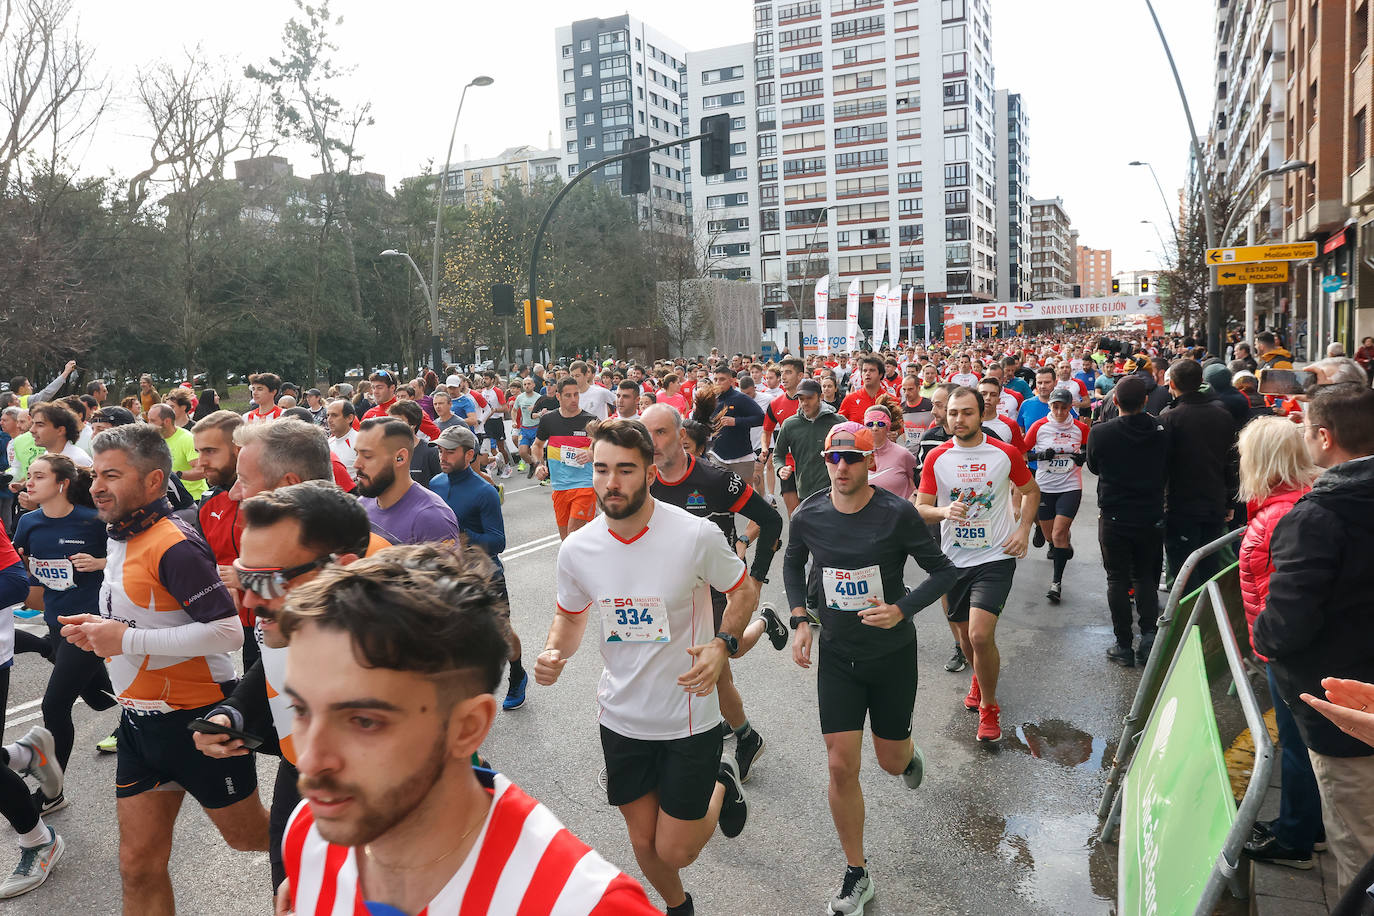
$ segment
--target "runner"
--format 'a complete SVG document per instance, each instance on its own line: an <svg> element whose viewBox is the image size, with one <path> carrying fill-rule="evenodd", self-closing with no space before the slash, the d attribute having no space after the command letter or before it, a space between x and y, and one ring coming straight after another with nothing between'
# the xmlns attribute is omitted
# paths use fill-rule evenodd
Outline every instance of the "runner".
<svg viewBox="0 0 1374 916"><path fill-rule="evenodd" d="M592 469L589 462L590 430L596 417L579 407L578 380L571 376L556 383L559 410L546 412L540 419L532 453L537 463L536 477L541 481L549 479L553 487L553 505L560 539L579 529L596 515L596 498L592 489Z"/></svg>
<svg viewBox="0 0 1374 916"><path fill-rule="evenodd" d="M280 377L273 373L260 373L249 376L249 392L255 408L243 414L245 422L251 423L280 418L283 409L276 404L282 383Z"/></svg>
<svg viewBox="0 0 1374 916"><path fill-rule="evenodd" d="M585 361L577 360L569 365L570 376L577 384L579 395L579 409L589 414L595 419L603 419L611 415L615 408L615 397L609 389L593 383L593 370Z"/></svg>
<svg viewBox="0 0 1374 916"><path fill-rule="evenodd" d="M209 762L195 750L187 724L224 698L223 686L236 676L228 652L241 647L243 636L232 602L217 573L211 551L196 533L173 516L165 496L172 458L159 434L146 424L132 424L105 431L95 438L93 501L110 530L100 616L87 613L59 617L63 636L76 646L108 659L108 671L123 710L117 741L116 788L123 909L126 916L158 916L176 911L168 866L177 814L187 791L197 800L232 848L249 852L268 849L268 818L257 793L257 773L251 758Z"/></svg>
<svg viewBox="0 0 1374 916"><path fill-rule="evenodd" d="M52 750L53 738L43 726L32 726L26 734L14 743L0 749L0 812L18 836L21 857L13 872L0 886L0 899L16 897L34 890L47 880L65 851L65 841L43 820L29 793L22 775L33 775L39 782L39 791L57 798L63 797L64 776Z"/></svg>
<svg viewBox="0 0 1374 916"><path fill-rule="evenodd" d="M539 419L542 414L536 406L542 398L536 390L535 378L527 377L521 381L522 392L514 401L515 419L518 429L518 452L521 459L521 470L525 471L527 479L532 478L535 470L535 462L530 449L537 436Z"/></svg>
<svg viewBox="0 0 1374 916"><path fill-rule="evenodd" d="M860 916L875 893L864 851L864 800L859 778L865 718L871 722L875 755L884 772L901 776L909 789L919 788L924 776L924 758L912 739L911 726L917 687L916 631L911 618L955 584L956 569L940 551L911 503L868 481L873 467L874 434L861 425L845 422L831 429L823 446L831 487L804 500L792 519L784 562L784 581L792 616L794 662L804 669L811 666L812 635L806 610L809 596L820 606L822 647L816 677L821 729L828 756L830 809L847 864L840 888L829 903L829 913ZM907 591L902 574L908 557L915 559L929 577L915 589Z"/></svg>
<svg viewBox="0 0 1374 916"><path fill-rule="evenodd" d="M460 531L453 512L442 499L424 486L416 484L409 473L410 451L415 441L412 429L406 422L394 417L378 416L362 421L357 440L357 458L355 463L360 501L368 514L375 532L392 544L412 544L436 542L452 546L459 543Z"/></svg>
<svg viewBox="0 0 1374 916"><path fill-rule="evenodd" d="M488 481L477 475L471 466L476 456L477 438L466 428L454 427L442 433L437 443L442 473L432 479L430 487L451 509L467 542L484 550L495 565L495 581L501 590L508 613L509 600L503 566L498 555L506 548L505 524L497 491ZM526 701L528 676L523 667L521 640L507 621L510 643L508 687L502 708L508 711L520 708Z"/></svg>
<svg viewBox="0 0 1374 916"><path fill-rule="evenodd" d="M764 413L753 398L738 387L739 376L749 377L747 372L739 373L727 367L718 367L714 373L716 398L714 412L711 417L713 437L710 453L714 461L726 469L739 475L743 481L753 480L757 459L751 431L763 425Z"/></svg>
<svg viewBox="0 0 1374 916"><path fill-rule="evenodd" d="M493 370L486 370L482 373L484 385L479 393L486 404L486 416L484 420L484 435L492 458L496 459L499 450L499 476L503 479L509 479L513 473L512 463L506 440L505 418L510 409L503 388L498 384L497 375Z"/></svg>
<svg viewBox="0 0 1374 916"><path fill-rule="evenodd" d="M798 408L795 414L783 421L773 447L773 464L779 480L785 482L795 476L796 496L798 503L818 491L826 488L829 482L821 452L826 437L830 429L844 420L823 399L821 386L812 379L802 379L797 386Z"/></svg>
<svg viewBox="0 0 1374 916"><path fill-rule="evenodd" d="M950 374L947 381L959 386L970 388L975 388L982 376L974 371L972 357L965 351L958 358L956 371Z"/></svg>
<svg viewBox="0 0 1374 916"><path fill-rule="evenodd" d="M66 406L53 402L35 404L29 411L31 419L30 432L36 445L43 449L46 454L61 455L70 459L79 467L91 467L92 458L74 443L80 434L75 415Z"/></svg>
<svg viewBox="0 0 1374 916"><path fill-rule="evenodd" d="M432 442L422 437L420 433L420 425L424 416L423 411L417 402L412 400L398 399L388 410L388 416L398 418L406 422L411 431L411 441L408 446L409 456L408 472L416 484L428 488L430 482L440 471L438 451Z"/></svg>
<svg viewBox="0 0 1374 916"><path fill-rule="evenodd" d="M903 431L905 447L915 455L921 435L931 426L936 414L935 404L931 398L921 393L920 382L915 376L908 374L903 378L901 388L901 427Z"/></svg>
<svg viewBox="0 0 1374 916"><path fill-rule="evenodd" d="M779 548L783 524L781 517L753 487L731 472L688 455L683 445L681 416L670 405L655 405L646 412L643 422L654 445L655 478L649 490L653 498L715 522L742 560L751 544L757 542L754 562L749 571L757 590L761 591L774 555ZM753 765L765 747L763 736L751 727L728 660L717 685L723 720L736 740L735 756L742 783L749 780ZM748 623L739 641L739 650L732 658L738 658L750 651L766 631L778 651L786 646L787 632L773 607L763 604L760 617ZM715 629L719 630L727 600L725 594L713 589L711 595ZM749 520L745 534L736 536L734 515L739 514Z"/></svg>
<svg viewBox="0 0 1374 916"><path fill-rule="evenodd" d="M985 430L995 431L999 439L1013 446L1016 450L1024 452L1027 448L1021 429L1011 415L1001 412L1001 397L1003 393L1000 382L994 378L989 377L980 381L976 387L983 397L985 408L982 420Z"/></svg>
<svg viewBox="0 0 1374 916"><path fill-rule="evenodd" d="M678 873L697 857L718 824L727 837L738 836L746 824L748 810L734 757L722 757L721 713L715 686L729 656L733 655L758 595L743 562L724 544L715 525L649 496L654 448L644 427L637 422L612 420L598 425L591 437L595 493L604 514L563 542L558 559L558 609L536 666L536 682L553 685L582 640L592 608L599 617L604 668L598 693L602 744L606 762L608 802L621 808L641 870L666 902L670 916L690 916L695 910ZM720 630L711 636L710 587L729 595Z"/></svg>
<svg viewBox="0 0 1374 916"><path fill-rule="evenodd" d="M1021 454L1010 446L984 435L979 421L985 409L978 391L960 387L949 396L948 415L954 438L935 449L924 462L917 496L920 514L927 523L942 523L942 550L960 570L957 583L948 593L948 616L956 625L961 648L975 668L971 688L963 703L968 710L979 710L978 741L996 742L1002 737L995 691L1001 662L995 640L996 625L1010 591L1017 559L1026 555L1040 492ZM1020 494L1019 524L1014 520L1013 489Z"/></svg>
<svg viewBox="0 0 1374 916"><path fill-rule="evenodd" d="M351 401L343 398L330 400L326 406L325 427L328 432L328 445L331 453L345 468L355 483L357 478L356 461L356 411Z"/></svg>
<svg viewBox="0 0 1374 916"><path fill-rule="evenodd" d="M153 405L148 412L148 422L154 426L167 444L173 460L173 475L183 483L193 500L199 502L207 489L203 472L196 467L197 456L192 433L178 425L176 414L170 405L165 403Z"/></svg>
<svg viewBox="0 0 1374 916"><path fill-rule="evenodd" d="M843 418L862 425L865 411L876 403L878 398L885 392L883 381L885 366L883 358L869 354L860 359L860 369L862 385L845 397L838 411Z"/></svg>
<svg viewBox="0 0 1374 916"><path fill-rule="evenodd" d="M639 405L642 392L640 386L629 378L620 382L615 388L615 411L613 416L620 419L633 420L639 419Z"/></svg>
<svg viewBox="0 0 1374 916"><path fill-rule="evenodd" d="M1036 482L1040 490L1039 523L1043 536L1050 544L1048 553L1053 565L1053 579L1046 596L1054 604L1060 603L1062 596L1062 576L1067 563L1073 556L1070 535L1071 524L1081 504L1082 490L1082 465L1086 459L1086 446L1089 430L1086 424L1069 416L1074 395L1066 388L1056 388L1049 397L1050 415L1037 421L1027 432L1025 443L1027 458L1037 461Z"/></svg>
<svg viewBox="0 0 1374 916"><path fill-rule="evenodd" d="M886 397L881 402L865 411L863 426L869 430L873 441L873 467L867 477L869 482L890 492L905 500L910 499L915 489L916 460L912 452L892 441L890 432L898 428L899 412L891 404L891 399Z"/></svg>
<svg viewBox="0 0 1374 916"><path fill-rule="evenodd" d="M797 388L805 374L805 364L799 357L787 356L779 362L781 390L773 399L765 410L765 417L761 442L761 456L766 463L772 460L774 439L781 424L797 412L799 404ZM789 453L783 463L794 470L784 478L770 469L765 469L765 474L770 481L777 475L778 481L777 490L781 495L790 517L800 502L797 492L797 481L795 477L795 461Z"/></svg>

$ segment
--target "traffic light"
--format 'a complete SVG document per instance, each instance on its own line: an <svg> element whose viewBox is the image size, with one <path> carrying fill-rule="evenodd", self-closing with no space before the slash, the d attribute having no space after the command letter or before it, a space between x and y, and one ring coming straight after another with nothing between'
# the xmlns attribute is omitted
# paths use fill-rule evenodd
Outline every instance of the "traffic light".
<svg viewBox="0 0 1374 916"><path fill-rule="evenodd" d="M1149 292L1149 279L1146 277L1142 277L1139 282L1140 288L1140 293L1145 294Z"/></svg>
<svg viewBox="0 0 1374 916"><path fill-rule="evenodd" d="M700 119L701 132L707 135L702 141L700 173L704 176L722 175L730 170L730 129L731 117L727 114L719 114Z"/></svg>
<svg viewBox="0 0 1374 916"><path fill-rule="evenodd" d="M1119 294L1120 290L1120 281L1117 279L1113 279L1111 283L1111 290L1113 294Z"/></svg>
<svg viewBox="0 0 1374 916"><path fill-rule="evenodd" d="M515 315L514 294L514 287L510 284L493 284L490 289L490 300L492 304L494 317L510 317Z"/></svg>
<svg viewBox="0 0 1374 916"><path fill-rule="evenodd" d="M654 144L650 137L631 137L623 142L622 153L635 152L635 155L621 162L621 193L626 196L650 192L650 158L646 148Z"/></svg>
<svg viewBox="0 0 1374 916"><path fill-rule="evenodd" d="M529 299L524 299L523 303L524 331L527 336L531 336L533 332L532 327L532 313Z"/></svg>
<svg viewBox="0 0 1374 916"><path fill-rule="evenodd" d="M544 299L539 299L537 303L538 307L537 312L537 329L539 334L543 335L554 331L554 318L552 310L552 301Z"/></svg>

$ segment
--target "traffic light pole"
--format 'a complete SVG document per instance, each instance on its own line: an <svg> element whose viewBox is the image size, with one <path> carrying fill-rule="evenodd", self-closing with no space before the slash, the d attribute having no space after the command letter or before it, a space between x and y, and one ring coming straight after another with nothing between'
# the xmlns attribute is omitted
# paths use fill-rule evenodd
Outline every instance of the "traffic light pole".
<svg viewBox="0 0 1374 916"><path fill-rule="evenodd" d="M674 141L657 144L644 148L621 153L598 161L576 175L559 191L545 212L538 227L531 252L529 278L529 301L537 309L537 273L540 250L544 234L554 212L563 199L579 182L609 165L637 156L677 146L685 145L710 137L709 132L703 132ZM543 340L536 340L536 353L543 344ZM551 362L555 356L550 348L549 357ZM536 339L543 336L536 334Z"/></svg>

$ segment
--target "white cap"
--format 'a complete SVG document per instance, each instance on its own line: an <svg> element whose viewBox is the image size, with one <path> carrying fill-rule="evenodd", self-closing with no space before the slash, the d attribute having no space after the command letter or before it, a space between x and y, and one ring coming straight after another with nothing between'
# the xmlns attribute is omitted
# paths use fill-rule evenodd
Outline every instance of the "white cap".
<svg viewBox="0 0 1374 916"><path fill-rule="evenodd" d="M445 387L462 387L462 378L458 375L454 374L448 376L445 382Z"/></svg>

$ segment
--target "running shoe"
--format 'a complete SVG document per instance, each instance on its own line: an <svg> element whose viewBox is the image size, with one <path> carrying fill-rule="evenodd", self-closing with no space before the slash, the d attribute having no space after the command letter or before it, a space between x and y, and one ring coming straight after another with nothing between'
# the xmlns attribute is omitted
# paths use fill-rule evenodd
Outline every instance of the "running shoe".
<svg viewBox="0 0 1374 916"><path fill-rule="evenodd" d="M530 463L523 468L525 471L527 480L533 478L536 469L534 464Z"/></svg>
<svg viewBox="0 0 1374 916"><path fill-rule="evenodd" d="M45 727L34 725L15 743L30 750L30 761L28 766L21 771L21 775L30 775L34 777L44 795L53 798L61 796L63 789L63 772L55 756L55 748L53 736Z"/></svg>
<svg viewBox="0 0 1374 916"><path fill-rule="evenodd" d="M504 710L509 711L521 708L526 702L526 696L529 679L528 673L524 672L518 682L512 680L509 685L507 694L502 704Z"/></svg>
<svg viewBox="0 0 1374 916"><path fill-rule="evenodd" d="M993 743L1000 741L1002 734L1000 723L1000 708L995 705L979 708L979 723L977 731L977 738L980 742Z"/></svg>
<svg viewBox="0 0 1374 916"><path fill-rule="evenodd" d="M728 756L721 758L717 781L725 786L725 795L721 808L718 822L722 833L728 838L737 837L742 831L747 821L748 809L737 764L733 757Z"/></svg>
<svg viewBox="0 0 1374 916"><path fill-rule="evenodd" d="M903 780L908 788L913 790L919 787L923 781L925 764L921 748L913 743L913 757L908 766L901 775Z"/></svg>
<svg viewBox="0 0 1374 916"><path fill-rule="evenodd" d="M113 754L117 752L117 738L115 732L109 736L96 744L96 748L100 753Z"/></svg>
<svg viewBox="0 0 1374 916"><path fill-rule="evenodd" d="M503 479L510 479L513 475L513 469L508 465L504 465L499 475Z"/></svg>
<svg viewBox="0 0 1374 916"><path fill-rule="evenodd" d="M954 653L945 666L945 671L953 673L957 673L966 669L967 665L967 660L960 645L956 645L954 649Z"/></svg>
<svg viewBox="0 0 1374 916"><path fill-rule="evenodd" d="M751 728L750 733L747 737L737 739L734 755L737 765L741 784L747 782L751 774L753 764L761 755L765 747L764 739L757 731Z"/></svg>
<svg viewBox="0 0 1374 916"><path fill-rule="evenodd" d="M505 487L501 484L497 484L496 488L498 491L498 504L504 504Z"/></svg>
<svg viewBox="0 0 1374 916"><path fill-rule="evenodd" d="M1046 596L1050 603L1057 605L1060 603L1062 595L1062 584L1059 582L1052 582L1047 591Z"/></svg>
<svg viewBox="0 0 1374 916"><path fill-rule="evenodd" d="M874 888L872 880L865 868L849 866L845 872L840 889L828 904L828 912L834 916L862 916L865 906L874 897Z"/></svg>
<svg viewBox="0 0 1374 916"><path fill-rule="evenodd" d="M1036 549L1046 546L1046 539L1042 529L1038 524L1035 528L1033 535L1033 545Z"/></svg>
<svg viewBox="0 0 1374 916"><path fill-rule="evenodd" d="M685 899L683 903L676 906L667 907L665 911L666 916L694 916L695 913L693 901L690 893L685 893Z"/></svg>
<svg viewBox="0 0 1374 916"><path fill-rule="evenodd" d="M1108 658L1124 667L1133 667L1135 660L1135 653L1130 646L1121 646L1115 644L1106 651Z"/></svg>
<svg viewBox="0 0 1374 916"><path fill-rule="evenodd" d="M978 710L981 704L981 691L975 674L972 679L971 687L964 700L964 705L966 709L971 711Z"/></svg>
<svg viewBox="0 0 1374 916"><path fill-rule="evenodd" d="M68 803L63 793L54 798L49 798L43 794L41 789L36 788L32 794L33 805L42 817L67 807Z"/></svg>
<svg viewBox="0 0 1374 916"><path fill-rule="evenodd" d="M49 826L50 841L37 847L20 847L20 861L11 876L0 885L0 898L10 898L19 896L35 889L45 882L51 873L53 867L60 859L65 848L63 839Z"/></svg>
<svg viewBox="0 0 1374 916"><path fill-rule="evenodd" d="M769 604L763 604L761 615L765 623L765 630L774 648L780 651L786 648L788 640L788 628L781 620L773 606Z"/></svg>

